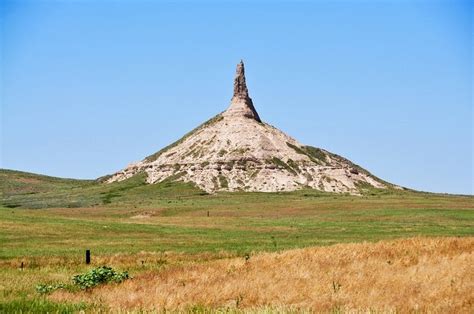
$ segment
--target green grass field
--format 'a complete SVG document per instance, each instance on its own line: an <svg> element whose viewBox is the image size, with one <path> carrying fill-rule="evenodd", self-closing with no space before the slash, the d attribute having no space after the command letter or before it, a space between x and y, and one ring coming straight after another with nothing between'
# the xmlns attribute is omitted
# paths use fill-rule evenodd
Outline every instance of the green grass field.
<svg viewBox="0 0 474 314"><path fill-rule="evenodd" d="M143 175L121 182L108 185L93 181L62 179L0 169L0 301L0 311L14 311L24 304L26 309L37 304L36 310L63 306L65 312L79 310L83 305L58 305L42 300L33 289L40 282L64 281L74 274L89 269L83 263L84 250L91 249L94 263L107 262L119 268L127 268L132 274L173 263L181 263L188 260L196 261L223 256L241 256L260 251L271 251L347 242L375 241L384 239L417 236L474 236L474 197L443 195L409 191L368 189L363 196L337 195L309 190L281 193L222 193L210 195L197 189L190 184L171 182L165 182L155 185L145 185ZM19 269L21 262L26 266L23 270Z"/></svg>

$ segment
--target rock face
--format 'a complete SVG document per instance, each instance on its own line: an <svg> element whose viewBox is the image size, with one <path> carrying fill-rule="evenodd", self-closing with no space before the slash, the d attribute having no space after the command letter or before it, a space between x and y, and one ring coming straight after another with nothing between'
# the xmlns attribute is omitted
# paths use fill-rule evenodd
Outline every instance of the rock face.
<svg viewBox="0 0 474 314"><path fill-rule="evenodd" d="M305 188L311 188L331 192L359 194L361 187L387 188L391 186L344 158L322 149L304 145L272 126L261 121L250 97L246 86L244 65L242 60L237 66L234 84L234 93L229 108L224 112L217 115L192 131L176 142L139 162L130 165L123 170L112 175L106 182L110 183L123 180L143 172L147 174L147 183L157 183L166 179L178 181L192 182L200 188L208 192L223 191L256 191L265 192L290 191Z"/></svg>

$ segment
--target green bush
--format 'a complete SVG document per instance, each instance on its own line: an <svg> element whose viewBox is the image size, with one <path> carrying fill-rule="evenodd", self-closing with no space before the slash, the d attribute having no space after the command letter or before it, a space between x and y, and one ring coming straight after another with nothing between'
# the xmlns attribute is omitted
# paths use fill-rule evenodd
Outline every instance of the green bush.
<svg viewBox="0 0 474 314"><path fill-rule="evenodd" d="M36 291L41 294L48 294L56 290L61 289L68 289L73 290L78 288L82 289L86 289L94 287L100 284L105 283L113 282L118 283L122 282L127 279L131 278L127 271L123 272L118 272L111 267L107 266L102 266L93 269L86 273L73 276L72 281L73 285L69 285L61 283L51 284L40 284L36 286Z"/></svg>
<svg viewBox="0 0 474 314"><path fill-rule="evenodd" d="M128 272L116 272L113 268L106 266L103 266L93 269L86 273L77 275L72 278L73 284L83 289L88 289L103 283L107 283L112 282L119 283L125 280L130 278Z"/></svg>

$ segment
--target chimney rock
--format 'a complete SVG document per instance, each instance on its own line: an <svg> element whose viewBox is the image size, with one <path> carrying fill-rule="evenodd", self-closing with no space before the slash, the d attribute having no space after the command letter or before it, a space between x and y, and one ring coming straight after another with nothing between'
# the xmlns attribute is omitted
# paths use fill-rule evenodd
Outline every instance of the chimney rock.
<svg viewBox="0 0 474 314"><path fill-rule="evenodd" d="M252 100L249 96L245 76L245 70L243 61L241 60L239 64L237 64L236 73L234 81L234 93L231 102L231 104L224 114L226 116L242 116L253 119L259 122L261 122L260 118L253 104Z"/></svg>

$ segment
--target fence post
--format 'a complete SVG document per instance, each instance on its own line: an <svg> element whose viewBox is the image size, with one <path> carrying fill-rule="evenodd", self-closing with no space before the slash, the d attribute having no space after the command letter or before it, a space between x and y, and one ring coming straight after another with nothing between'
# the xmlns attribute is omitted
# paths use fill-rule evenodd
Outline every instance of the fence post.
<svg viewBox="0 0 474 314"><path fill-rule="evenodd" d="M90 264L91 261L90 250L86 250L86 254L85 258L86 264Z"/></svg>

